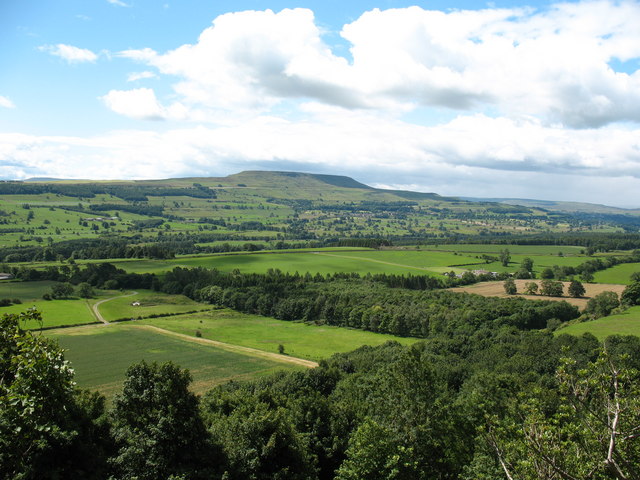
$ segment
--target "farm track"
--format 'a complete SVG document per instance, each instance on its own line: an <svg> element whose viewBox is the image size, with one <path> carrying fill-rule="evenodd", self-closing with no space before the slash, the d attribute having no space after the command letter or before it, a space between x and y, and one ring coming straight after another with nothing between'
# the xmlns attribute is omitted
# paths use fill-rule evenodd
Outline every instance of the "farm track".
<svg viewBox="0 0 640 480"><path fill-rule="evenodd" d="M91 308L92 312L96 318L98 320L105 324L110 324L101 314L98 309L98 306L105 302L119 298L127 297L136 295L139 293L135 291L129 294L112 297L99 301L92 305Z"/></svg>
<svg viewBox="0 0 640 480"><path fill-rule="evenodd" d="M265 351L243 346L235 345L214 340L198 337L194 337L149 325L130 325L131 327L151 331L165 335L172 336L193 343L212 346L235 353L247 354L255 357L259 357L283 363L288 363L303 366L309 368L313 368L318 367L318 363L313 361Z"/></svg>
<svg viewBox="0 0 640 480"><path fill-rule="evenodd" d="M194 337L154 326L150 325L133 325L132 322L125 322L128 328L135 328L141 330L145 330L180 339L192 343L211 346L227 351L266 359L282 363L287 363L301 366L309 368L314 368L319 366L318 362L260 350L252 348L199 337ZM58 329L60 333L81 335L93 328L108 328L114 324L105 323L105 324L84 325L71 327L61 327L56 329L52 329L54 334Z"/></svg>

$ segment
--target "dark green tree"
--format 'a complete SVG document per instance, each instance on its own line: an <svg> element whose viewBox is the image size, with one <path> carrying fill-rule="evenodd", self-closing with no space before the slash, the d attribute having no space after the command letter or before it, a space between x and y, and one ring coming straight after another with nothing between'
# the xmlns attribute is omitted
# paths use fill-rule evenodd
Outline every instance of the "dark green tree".
<svg viewBox="0 0 640 480"><path fill-rule="evenodd" d="M540 286L540 294L546 296L561 297L563 294L563 286L562 282L550 280L551 279L546 279L541 281Z"/></svg>
<svg viewBox="0 0 640 480"><path fill-rule="evenodd" d="M625 305L631 306L640 304L640 282L635 282L625 287L625 288L621 295L621 302Z"/></svg>
<svg viewBox="0 0 640 480"><path fill-rule="evenodd" d="M106 478L106 457L109 446L108 430L104 421L104 398L97 394L74 394L73 371L65 360L61 349L49 340L23 329L20 322L41 322L40 313L32 310L18 314L5 314L0 317L0 480L93 479Z"/></svg>
<svg viewBox="0 0 640 480"><path fill-rule="evenodd" d="M86 282L82 282L77 286L78 295L83 298L89 298L93 297L94 293L93 287L88 283Z"/></svg>
<svg viewBox="0 0 640 480"><path fill-rule="evenodd" d="M411 480L415 478L418 469L412 449L403 446L396 439L393 431L382 426L370 419L366 419L352 435L349 441L349 446L346 453L347 457L337 472L336 480Z"/></svg>
<svg viewBox="0 0 640 480"><path fill-rule="evenodd" d="M639 478L640 470L640 437L637 433L640 428L640 375L637 369L631 367L629 356L615 357L603 352L597 360L584 368L574 360L565 359L557 372L560 397L558 407L550 411L539 391L533 397L519 401L514 406L513 416L501 426L489 428L487 437L497 456L506 478L529 480L599 480L612 479L627 480Z"/></svg>
<svg viewBox="0 0 640 480"><path fill-rule="evenodd" d="M505 267L507 267L511 259L511 257L510 253L508 249L505 249L500 251L500 255L499 256L501 264Z"/></svg>
<svg viewBox="0 0 640 480"><path fill-rule="evenodd" d="M532 259L528 257L526 257L522 260L521 265L521 267L528 271L528 272L532 272L534 263Z"/></svg>
<svg viewBox="0 0 640 480"><path fill-rule="evenodd" d="M618 307L620 303L616 292L606 291L595 296L589 300L585 309L585 312L589 314L594 318L598 318L608 316L612 310Z"/></svg>
<svg viewBox="0 0 640 480"><path fill-rule="evenodd" d="M515 282L513 278L511 278L511 277L504 281L503 286L506 294L509 295L515 295L517 292L517 287Z"/></svg>
<svg viewBox="0 0 640 480"><path fill-rule="evenodd" d="M51 297L58 299L67 298L73 295L74 290L72 285L67 282L63 283L59 283L55 284L51 287Z"/></svg>
<svg viewBox="0 0 640 480"><path fill-rule="evenodd" d="M576 280L572 280L568 288L568 293L571 297L578 298L583 297L586 291L583 285L580 281Z"/></svg>
<svg viewBox="0 0 640 480"><path fill-rule="evenodd" d="M127 372L122 394L115 396L112 414L113 434L118 446L117 454L110 461L118 479L152 480L184 475L191 479L208 479L221 466L221 456L211 441L199 414L197 397L188 390L191 379L190 373L170 362L159 365L155 363L149 364L143 361L130 367Z"/></svg>

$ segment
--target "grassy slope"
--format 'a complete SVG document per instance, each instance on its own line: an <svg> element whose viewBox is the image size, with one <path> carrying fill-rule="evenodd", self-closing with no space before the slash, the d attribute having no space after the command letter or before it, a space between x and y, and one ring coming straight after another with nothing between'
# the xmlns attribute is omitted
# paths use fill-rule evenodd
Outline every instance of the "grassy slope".
<svg viewBox="0 0 640 480"><path fill-rule="evenodd" d="M160 362L172 361L182 367L190 370L194 380L192 388L196 393L202 393L217 384L230 380L249 379L268 374L280 369L298 369L299 367L242 354L230 352L209 346L196 344L168 336L135 328L130 325L98 325L87 327L47 331L47 336L57 340L66 351L65 355L76 371L76 380L80 387L98 390L109 397L121 390L127 368L132 364L142 360Z"/></svg>
<svg viewBox="0 0 640 480"><path fill-rule="evenodd" d="M119 297L102 303L99 307L100 312L107 321L112 321L118 319L143 317L155 314L172 314L208 308L208 306L198 303L182 295L169 295L151 291L141 290L137 294L133 295ZM132 305L135 302L139 302L140 306Z"/></svg>
<svg viewBox="0 0 640 480"><path fill-rule="evenodd" d="M631 273L640 272L640 264L636 263L630 263L628 264L621 264L605 270L595 273L594 280L600 283L618 283L626 285L631 283L630 279Z"/></svg>
<svg viewBox="0 0 640 480"><path fill-rule="evenodd" d="M200 330L202 337L271 352L277 352L280 344L284 346L287 354L297 357L315 360L326 358L335 353L349 351L364 345L376 345L392 340L407 344L414 343L417 339L397 337L358 330L327 326L318 326L295 322L288 322L260 316L243 314L226 309L180 316L141 320L140 322L184 334L195 335L196 330Z"/></svg>
<svg viewBox="0 0 640 480"><path fill-rule="evenodd" d="M565 328L559 330L555 333L562 334L581 335L587 332L591 333L601 340L608 336L616 334L625 335L633 335L640 336L640 306L635 306L620 314L610 316L591 321L570 325Z"/></svg>

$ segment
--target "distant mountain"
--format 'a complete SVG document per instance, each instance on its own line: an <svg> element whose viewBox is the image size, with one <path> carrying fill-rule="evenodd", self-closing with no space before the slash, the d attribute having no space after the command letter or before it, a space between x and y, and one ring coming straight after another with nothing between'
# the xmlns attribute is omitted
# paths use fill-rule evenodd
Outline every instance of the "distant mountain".
<svg viewBox="0 0 640 480"><path fill-rule="evenodd" d="M488 202L509 205L516 205L531 208L538 208L553 212L610 214L619 215L631 215L636 216L640 215L640 209L628 209L598 204L594 204L582 202L553 201L529 199L509 198L490 198L468 197L459 197L462 199L473 202Z"/></svg>

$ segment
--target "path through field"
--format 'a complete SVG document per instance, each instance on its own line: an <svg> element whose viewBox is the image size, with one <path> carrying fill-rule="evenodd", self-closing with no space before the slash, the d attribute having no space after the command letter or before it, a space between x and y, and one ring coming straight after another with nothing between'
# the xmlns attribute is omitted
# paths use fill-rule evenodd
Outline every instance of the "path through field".
<svg viewBox="0 0 640 480"><path fill-rule="evenodd" d="M193 337L188 335L175 332L149 325L130 325L136 328L148 330L165 335L176 337L189 342L212 346L232 352L246 354L284 363L289 363L312 368L318 367L318 363L310 360L307 360L276 353L264 351L248 347L230 344L214 340L207 339L199 337Z"/></svg>
<svg viewBox="0 0 640 480"><path fill-rule="evenodd" d="M98 310L98 306L108 301L113 300L117 298L127 297L136 295L139 293L135 291L129 294L121 295L101 300L97 302L91 306L93 313L97 320L101 321L105 324L110 324L104 318Z"/></svg>
<svg viewBox="0 0 640 480"><path fill-rule="evenodd" d="M433 270L428 268L390 262L363 257L359 257L343 255L338 255L321 252L312 252L313 254L341 258L346 258L377 263L406 268L418 270L423 271L433 272Z"/></svg>

